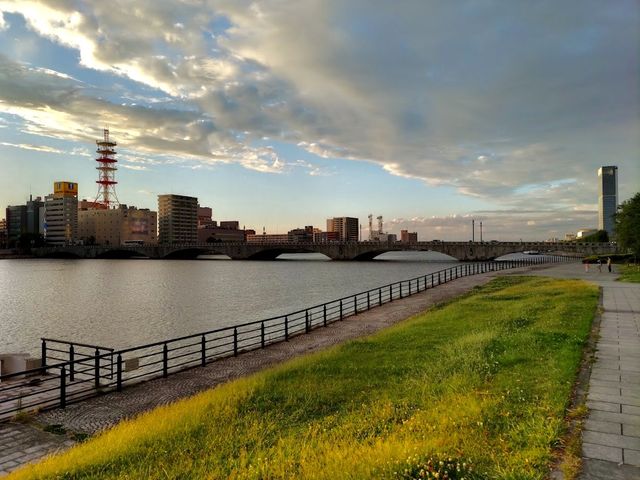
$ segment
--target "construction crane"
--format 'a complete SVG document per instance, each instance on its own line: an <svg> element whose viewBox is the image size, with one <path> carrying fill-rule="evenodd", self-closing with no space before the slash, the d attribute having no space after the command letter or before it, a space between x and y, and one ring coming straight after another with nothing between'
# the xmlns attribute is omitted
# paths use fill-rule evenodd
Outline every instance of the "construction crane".
<svg viewBox="0 0 640 480"><path fill-rule="evenodd" d="M373 239L373 215L371 214L368 215L369 234L369 241L372 241Z"/></svg>
<svg viewBox="0 0 640 480"><path fill-rule="evenodd" d="M377 217L378 223L378 233L382 234L383 232L383 216L379 216Z"/></svg>

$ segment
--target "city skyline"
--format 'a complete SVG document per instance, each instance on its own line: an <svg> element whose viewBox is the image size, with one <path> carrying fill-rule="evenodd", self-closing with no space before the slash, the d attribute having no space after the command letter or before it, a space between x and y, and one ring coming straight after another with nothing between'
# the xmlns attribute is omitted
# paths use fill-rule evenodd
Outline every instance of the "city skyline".
<svg viewBox="0 0 640 480"><path fill-rule="evenodd" d="M640 183L639 94L638 6L632 1L606 5L596 2L486 3L482 9L470 4L410 3L369 9L367 3L277 4L267 1L243 5L221 1L206 5L140 4L136 15L124 15L126 4L75 2L54 7L35 2L0 2L0 145L0 206L23 203L30 194L46 196L53 181L66 180L79 183L79 197L91 200L96 196L95 141L107 126L119 145L118 193L121 203L157 210L157 195L171 193L194 196L220 220L239 220L241 225L278 234L310 223L321 228L328 217L357 216L365 231L367 214L384 215L386 232L416 231L421 239L470 240L472 218L483 222L485 240L544 239L598 225L598 167L605 165L619 166L619 203L633 194Z"/></svg>

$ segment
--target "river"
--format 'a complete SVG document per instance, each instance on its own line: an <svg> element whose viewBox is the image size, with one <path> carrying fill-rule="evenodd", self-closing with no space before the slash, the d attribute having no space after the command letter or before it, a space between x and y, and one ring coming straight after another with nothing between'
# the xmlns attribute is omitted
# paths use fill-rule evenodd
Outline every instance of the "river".
<svg viewBox="0 0 640 480"><path fill-rule="evenodd" d="M414 277L455 265L451 258L434 252L390 252L370 262L336 262L317 254L284 255L275 261L232 261L212 257L196 260L97 260L25 259L0 261L0 353L24 352L38 355L40 337L70 340L117 348L122 348L282 314L397 281Z"/></svg>

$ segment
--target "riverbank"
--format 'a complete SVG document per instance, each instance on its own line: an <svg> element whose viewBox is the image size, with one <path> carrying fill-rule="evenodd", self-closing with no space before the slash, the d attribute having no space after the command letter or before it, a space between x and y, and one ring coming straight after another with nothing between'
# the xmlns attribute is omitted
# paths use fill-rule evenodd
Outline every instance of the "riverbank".
<svg viewBox="0 0 640 480"><path fill-rule="evenodd" d="M548 465L549 447L560 432L564 409L597 299L596 290L578 282L503 278L449 305L439 308L377 334L224 386L125 423L62 457L27 471L52 473L70 470L83 475L143 477L162 473L197 478L208 475L225 477L236 471L240 477L269 477L340 478L349 472L357 477L368 475L393 477L393 471L413 468L431 453L474 458L477 468L495 472L519 472L528 478ZM426 296L462 287L461 283L474 280L481 284L489 277L459 279L447 288L430 290ZM367 314L381 314L379 321L388 325L383 306ZM421 294L389 307L398 309L399 304L417 303ZM282 347L308 339L316 345L312 335L297 338ZM338 325L359 325L363 315ZM230 361L246 359L254 352ZM415 446L420 457L413 458ZM409 308L400 313L406 318Z"/></svg>
<svg viewBox="0 0 640 480"><path fill-rule="evenodd" d="M5 452L0 458L0 473L12 470L25 463L33 461L47 454L65 449L79 435L93 434L116 424L121 421L170 402L193 395L212 387L250 374L293 358L331 347L345 341L373 333L435 306L470 292L473 288L483 285L496 276L495 271L483 274L460 278L445 285L416 294L339 322L332 323L326 328L312 330L311 334L294 337L290 341L273 345L263 350L252 351L235 358L224 358L203 368L180 372L167 378L128 388L124 391L90 399L78 404L68 405L66 410L52 410L36 416L27 423L0 424L0 451ZM543 265L509 270L515 273L529 272L547 267ZM52 427L59 432L67 431L66 435L52 435L41 430Z"/></svg>

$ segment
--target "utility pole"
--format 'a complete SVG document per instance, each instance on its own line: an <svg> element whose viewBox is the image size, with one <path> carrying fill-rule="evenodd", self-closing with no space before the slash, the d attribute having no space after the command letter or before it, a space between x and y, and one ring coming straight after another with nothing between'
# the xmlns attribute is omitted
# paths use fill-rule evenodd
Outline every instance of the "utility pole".
<svg viewBox="0 0 640 480"><path fill-rule="evenodd" d="M472 219L472 243L475 242L475 221L476 220Z"/></svg>
<svg viewBox="0 0 640 480"><path fill-rule="evenodd" d="M483 224L481 220L480 222L480 243L484 242L483 241Z"/></svg>

